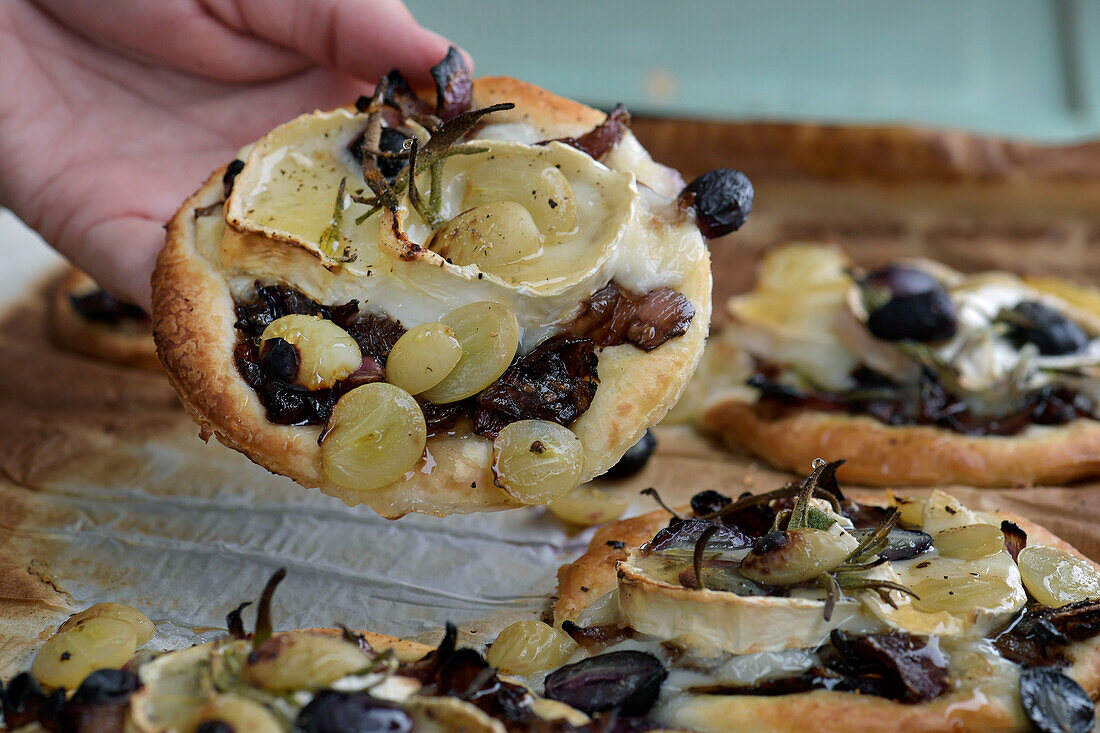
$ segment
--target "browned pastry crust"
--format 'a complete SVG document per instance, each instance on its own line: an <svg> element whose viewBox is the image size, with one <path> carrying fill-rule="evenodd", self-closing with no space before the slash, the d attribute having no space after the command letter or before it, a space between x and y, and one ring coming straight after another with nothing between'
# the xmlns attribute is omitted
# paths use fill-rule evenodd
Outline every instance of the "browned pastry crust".
<svg viewBox="0 0 1100 733"><path fill-rule="evenodd" d="M874 486L920 486L958 484L992 487L1069 482L1100 474L1100 422L1082 418L1057 427L1032 426L1016 436L968 436L931 426L888 426L869 417L797 409L778 417L769 416L762 407L728 396L709 403L701 416L702 427L719 435L731 447L742 448L783 469L800 470L820 455L843 455L849 458L838 474L843 481Z"/></svg>
<svg viewBox="0 0 1100 733"><path fill-rule="evenodd" d="M60 278L50 296L48 323L51 340L61 348L126 366L159 371L161 367L150 330L130 324L111 325L89 321L74 309L70 297L87 294L98 287L92 279L79 270L71 269Z"/></svg>
<svg viewBox="0 0 1100 733"><path fill-rule="evenodd" d="M847 733L859 731L942 733L962 731L1026 731L1032 729L1019 703L971 690L951 692L926 703L906 704L868 695L820 690L807 693L773 696L729 695L694 695L671 711L671 720L661 721L670 728L726 733L746 731L767 731L771 733ZM671 515L660 510L605 526L596 532L585 555L558 570L558 600L554 606L555 624L575 619L589 604L617 586L616 563L666 525ZM1069 647L1073 665L1066 670L1095 700L1100 693L1100 637ZM995 516L1018 524L1026 533L1030 543L1055 547L1087 560L1080 552L1035 522L1010 512L996 511ZM620 550L607 543L619 541L626 546Z"/></svg>
<svg viewBox="0 0 1100 733"><path fill-rule="evenodd" d="M197 250L194 210L221 202L223 171L219 170L187 201L169 224L167 241L153 276L154 331L159 353L189 415L201 426L202 432L249 456L252 460L307 487L316 487L351 504L366 503L389 519L413 512L437 514L505 509L518 505L494 485L491 464L491 442L478 436L435 436L428 439L428 462L413 470L405 480L370 492L368 497L327 483L321 471L320 427L286 427L269 422L257 396L239 375L233 356L236 339L234 304L225 276ZM602 473L676 402L700 357L709 323L711 283L708 258L704 257L689 270L677 290L690 300L697 311L687 332L647 354L627 345L607 348L599 356L600 387L589 409L571 427L587 448L586 478ZM473 106L480 107L502 101L515 102L516 109L496 114L492 123L528 122L548 138L576 136L604 120L603 113L510 78L488 78L475 80ZM299 250L284 247L288 271L295 267L294 258L310 256Z"/></svg>

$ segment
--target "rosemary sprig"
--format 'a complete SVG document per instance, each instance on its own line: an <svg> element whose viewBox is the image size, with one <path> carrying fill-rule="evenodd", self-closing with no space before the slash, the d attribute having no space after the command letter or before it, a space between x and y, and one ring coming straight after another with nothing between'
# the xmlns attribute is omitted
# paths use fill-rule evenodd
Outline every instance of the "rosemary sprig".
<svg viewBox="0 0 1100 733"><path fill-rule="evenodd" d="M378 167L382 114L382 96L385 84L380 84L367 107L368 121L362 144L364 180L374 194L373 199L352 199L371 206L367 212L356 219L356 224L360 225L383 207L396 210L398 197L408 190L413 206L425 221L435 229L443 223L441 216L443 183L442 178L444 161L451 156L483 153L488 149L472 144L459 144L459 140L471 130L488 114L514 108L513 103L504 103L465 112L428 129L429 139L422 143L414 137L408 153L408 162L397 175L394 184L389 184ZM430 173L431 181L427 201L417 187L416 178L426 172Z"/></svg>
<svg viewBox="0 0 1100 733"><path fill-rule="evenodd" d="M340 241L340 231L342 227L346 189L347 178L343 177L339 185L332 216L328 225L322 233L318 241L318 246L323 253L333 258L337 258Z"/></svg>
<svg viewBox="0 0 1100 733"><path fill-rule="evenodd" d="M712 523L706 527L700 535L694 548L693 557L693 566L696 582L700 590L706 588L702 574L702 566L706 547L711 538L719 531L720 527L717 523Z"/></svg>
<svg viewBox="0 0 1100 733"><path fill-rule="evenodd" d="M685 518L673 509L671 508L664 502L655 488L650 487L639 491L640 495L648 496L654 499L660 507L674 516L678 520L683 521Z"/></svg>

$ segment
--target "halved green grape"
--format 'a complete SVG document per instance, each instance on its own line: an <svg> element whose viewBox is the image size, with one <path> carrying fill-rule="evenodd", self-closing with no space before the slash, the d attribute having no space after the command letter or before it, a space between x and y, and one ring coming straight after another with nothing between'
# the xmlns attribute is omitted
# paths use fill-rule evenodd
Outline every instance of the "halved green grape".
<svg viewBox="0 0 1100 733"><path fill-rule="evenodd" d="M899 512L899 524L905 527L914 528L918 528L921 526L926 500L918 497L901 497L888 492L894 506L898 508Z"/></svg>
<svg viewBox="0 0 1100 733"><path fill-rule="evenodd" d="M331 321L315 316L292 314L275 320L266 327L262 335L262 341L280 338L295 346L299 356L299 369L294 381L299 385L312 390L331 387L338 381L344 379L359 368L362 362L362 353L356 341L348 333Z"/></svg>
<svg viewBox="0 0 1100 733"><path fill-rule="evenodd" d="M942 531L935 536L933 543L941 556L970 561L988 557L1004 550L1005 546L1003 533L998 527L984 523L958 527Z"/></svg>
<svg viewBox="0 0 1100 733"><path fill-rule="evenodd" d="M529 211L519 203L508 201L494 201L463 212L446 223L433 237L430 248L440 255L458 265L472 265L489 272L536 255L542 250L543 239Z"/></svg>
<svg viewBox="0 0 1100 733"><path fill-rule="evenodd" d="M823 573L834 570L847 559L852 550L840 537L824 530L803 528L791 530L771 532L760 539L742 561L740 573L755 582L771 585L792 585L815 579Z"/></svg>
<svg viewBox="0 0 1100 733"><path fill-rule="evenodd" d="M354 644L336 636L306 631L294 631L275 635L260 645L249 655L241 673L242 680L271 692L285 692L320 689L345 676L361 671L369 666L371 660Z"/></svg>
<svg viewBox="0 0 1100 733"><path fill-rule="evenodd" d="M1047 606L1058 607L1088 598L1100 598L1100 572L1088 561L1056 548L1041 546L1027 546L1018 553L1017 562L1025 588L1036 600Z"/></svg>
<svg viewBox="0 0 1100 733"><path fill-rule="evenodd" d="M119 668L131 659L137 647L137 635L134 625L124 620L107 616L101 616L84 619L66 631L60 631L48 640L38 653L32 665L32 674L42 684L52 688L62 687L74 691L90 673L99 669L112 669Z"/></svg>
<svg viewBox="0 0 1100 733"><path fill-rule="evenodd" d="M113 602L97 603L85 610L73 615L59 627L59 632L67 631L91 618L104 617L115 618L129 623L134 626L137 646L143 646L151 639L155 631L154 624L145 614L130 606Z"/></svg>
<svg viewBox="0 0 1100 733"><path fill-rule="evenodd" d="M618 492L605 489L589 484L576 487L572 492L548 504L548 509L557 517L568 523L581 526L589 526L605 524L621 517L629 507L630 499Z"/></svg>
<svg viewBox="0 0 1100 733"><path fill-rule="evenodd" d="M464 207L471 208L503 200L521 204L528 209L539 230L547 234L568 234L578 226L577 207L573 189L565 175L557 167L521 156L498 156L472 169L469 176L470 183L463 201Z"/></svg>
<svg viewBox="0 0 1100 733"><path fill-rule="evenodd" d="M423 323L411 329L400 337L389 354L386 364L386 380L414 395L436 386L451 372L460 360L463 353L462 347L451 328L441 323Z"/></svg>
<svg viewBox="0 0 1100 733"><path fill-rule="evenodd" d="M1012 599L1017 593L1005 578L994 575L974 577L971 572L960 572L954 575L930 577L909 587L917 597L912 602L917 609L927 612L944 611L948 613L965 615L981 608L991 609L998 607Z"/></svg>
<svg viewBox="0 0 1100 733"><path fill-rule="evenodd" d="M416 466L422 455L426 444L426 422L420 407L409 393L391 384L378 382L358 387L344 394L336 404L321 443L323 469L326 479L347 490L372 490L397 481Z"/></svg>
<svg viewBox="0 0 1100 733"><path fill-rule="evenodd" d="M496 482L509 496L525 504L544 504L559 498L577 486L584 463L584 449L578 437L567 428L556 423L539 420L522 420L505 425L493 443L494 462L493 467Z"/></svg>
<svg viewBox="0 0 1100 733"><path fill-rule="evenodd" d="M517 351L519 340L519 327L514 311L502 303L479 301L456 309L442 319L442 323L452 329L463 349L463 354L456 366L440 383L421 394L435 404L445 404L461 400L476 394L497 380L509 366Z"/></svg>
<svg viewBox="0 0 1100 733"><path fill-rule="evenodd" d="M278 718L261 703L237 695L227 694L219 694L209 699L203 706L190 726L193 731L204 724L223 723L236 733L281 733L284 729ZM209 730L225 730L214 726L208 726Z"/></svg>
<svg viewBox="0 0 1100 733"><path fill-rule="evenodd" d="M505 673L525 676L559 667L580 647L570 636L560 629L536 620L527 620L514 623L502 630L486 654L486 658L489 664Z"/></svg>

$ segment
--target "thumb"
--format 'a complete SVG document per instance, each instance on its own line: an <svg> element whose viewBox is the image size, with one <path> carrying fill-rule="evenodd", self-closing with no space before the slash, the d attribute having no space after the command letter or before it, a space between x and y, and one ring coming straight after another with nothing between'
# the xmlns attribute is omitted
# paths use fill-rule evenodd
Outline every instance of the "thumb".
<svg viewBox="0 0 1100 733"><path fill-rule="evenodd" d="M209 9L222 16L226 23L240 27L271 42L298 52L319 64L361 79L374 81L396 67L415 85L430 81L429 69L446 55L450 43L444 37L420 26L400 0L205 0Z"/></svg>

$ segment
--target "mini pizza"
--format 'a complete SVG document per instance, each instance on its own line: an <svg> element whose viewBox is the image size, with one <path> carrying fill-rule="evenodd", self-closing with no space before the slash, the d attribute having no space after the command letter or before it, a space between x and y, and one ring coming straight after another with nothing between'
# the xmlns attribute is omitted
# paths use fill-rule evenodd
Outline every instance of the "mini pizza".
<svg viewBox="0 0 1100 733"><path fill-rule="evenodd" d="M600 709L599 691L615 686L638 692L629 710L651 726L696 731L1029 731L1089 731L1094 723L1094 700L1100 692L1100 568L1043 528L1011 513L973 511L939 490L924 498L887 497L878 503L858 503L843 494L834 477L839 463L816 462L811 476L771 492L732 498L710 490L696 495L684 512L658 511L601 528L580 560L561 569L553 628L505 630L488 655L500 667L521 673L533 689L585 712ZM574 641L560 653L546 641L557 633ZM553 661L529 665L536 653Z"/></svg>
<svg viewBox="0 0 1100 733"><path fill-rule="evenodd" d="M424 732L501 733L508 731L576 731L597 721L559 702L539 698L517 682L500 678L478 651L456 647L456 628L450 625L438 648L376 634L339 630L302 630L272 633L270 613L271 592L282 576L281 570L269 583L260 601L255 633L245 633L240 615L244 605L228 615L229 634L224 638L182 650L166 652L133 651L150 640L154 627L146 616L132 607L110 603L97 605L72 617L40 648L31 672L18 675L2 689L4 730L55 730L97 733L283 733Z"/></svg>
<svg viewBox="0 0 1100 733"><path fill-rule="evenodd" d="M437 104L417 98L395 71L354 108L307 114L272 131L208 181L175 215L154 276L154 320L159 353L187 409L206 431L269 469L353 504L365 503L389 518L416 511L441 515L547 502L608 469L674 404L701 355L710 315L710 271L705 239L740 227L751 206L751 184L736 170L711 171L685 187L677 173L653 162L629 131L625 109L607 115L509 78L470 80L456 51L436 68Z"/></svg>
<svg viewBox="0 0 1100 733"><path fill-rule="evenodd" d="M51 339L58 347L126 366L157 370L161 369L152 335L151 319L140 307L119 300L102 289L89 277L79 270L70 269L59 280L51 293L48 314L48 326Z"/></svg>
<svg viewBox="0 0 1100 733"><path fill-rule="evenodd" d="M746 389L708 401L700 419L704 428L786 470L808 465L815 455L850 455L842 474L854 483L889 486L963 484L992 487L1077 480L1100 473L1100 314L1096 291L1053 279L1026 279L1004 272L961 273L930 260L904 260L870 271L858 270L837 248L800 244L774 250L764 258L754 290L730 300L726 336L752 360Z"/></svg>

